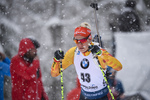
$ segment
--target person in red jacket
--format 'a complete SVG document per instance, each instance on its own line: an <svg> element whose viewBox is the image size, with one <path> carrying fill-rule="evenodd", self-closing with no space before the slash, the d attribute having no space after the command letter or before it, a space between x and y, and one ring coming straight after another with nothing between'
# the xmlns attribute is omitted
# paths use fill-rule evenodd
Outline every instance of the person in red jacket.
<svg viewBox="0 0 150 100"><path fill-rule="evenodd" d="M20 41L20 43L18 53L17 55L13 57L11 61L10 68L12 84L12 100L48 100L48 97L44 90L43 84L42 81L42 76L41 72L39 59L37 55L37 48L41 47L40 46L40 44L36 40L29 38L25 38Z"/></svg>
<svg viewBox="0 0 150 100"><path fill-rule="evenodd" d="M81 91L81 85L78 78L76 78L76 88L72 89L68 94L67 92L67 100L79 100Z"/></svg>

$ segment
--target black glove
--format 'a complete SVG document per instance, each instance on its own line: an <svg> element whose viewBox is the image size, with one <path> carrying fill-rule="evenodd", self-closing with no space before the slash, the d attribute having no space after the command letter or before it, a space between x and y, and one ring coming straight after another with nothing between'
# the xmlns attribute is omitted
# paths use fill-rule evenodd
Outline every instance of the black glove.
<svg viewBox="0 0 150 100"><path fill-rule="evenodd" d="M100 48L96 45L90 45L89 48L88 52L89 51L90 51L94 54L100 55L102 52Z"/></svg>
<svg viewBox="0 0 150 100"><path fill-rule="evenodd" d="M58 60L65 58L64 57L64 52L59 50L56 50L54 54L54 57Z"/></svg>

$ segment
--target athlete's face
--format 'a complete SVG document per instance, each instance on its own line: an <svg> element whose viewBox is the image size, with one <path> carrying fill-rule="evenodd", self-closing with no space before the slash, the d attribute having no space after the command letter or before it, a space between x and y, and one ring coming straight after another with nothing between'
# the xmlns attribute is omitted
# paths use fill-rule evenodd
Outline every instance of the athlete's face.
<svg viewBox="0 0 150 100"><path fill-rule="evenodd" d="M76 46L78 47L79 51L83 53L87 51L89 46L88 44L92 41L89 39L84 38L86 37L80 36L76 36L75 35L74 40L76 40ZM86 39L86 40L85 41L85 39Z"/></svg>

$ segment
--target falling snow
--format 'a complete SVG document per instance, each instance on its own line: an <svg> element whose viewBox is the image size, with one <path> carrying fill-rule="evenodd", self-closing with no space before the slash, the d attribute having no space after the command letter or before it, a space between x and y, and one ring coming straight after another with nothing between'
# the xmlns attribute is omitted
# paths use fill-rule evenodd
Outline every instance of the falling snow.
<svg viewBox="0 0 150 100"><path fill-rule="evenodd" d="M94 0L31 0L0 0L0 22L1 27L0 32L0 40L1 44L0 47L0 51L5 52L8 57L11 58L18 53L19 42L22 38L27 37L31 37L36 39L40 42L41 46L38 50L38 55L39 55L42 73L42 78L45 89L48 95L50 100L60 100L61 96L60 76L53 78L50 74L50 70L53 60L53 55L54 51L60 48L66 52L67 50L75 45L72 40L73 40L74 29L82 22L87 22L91 24L92 28L92 35L94 36L96 33L95 23L94 16L94 11L89 5ZM124 34L120 33L116 33L117 45L117 52L116 56L122 63L124 67L122 71L118 72L117 77L122 81L125 88L125 95L131 95L134 93L141 93L144 97L148 97L150 93L149 89L147 87L150 82L148 81L150 80L148 76L149 67L147 63L149 62L150 56L148 56L144 53L149 53L150 42L146 42L149 36L150 30L150 16L149 3L145 6L143 2L147 0L137 0L137 10L139 14L143 31L144 32L138 33L133 33L129 35L131 33L126 33ZM109 26L110 22L114 23L118 20L115 16L123 11L124 0L98 0L99 9L97 12L99 32L102 37L103 42L105 47L108 52L112 53L112 39L113 35ZM74 88L76 84L74 80L75 80L77 76L73 65L72 65L64 71L64 93L65 97L70 90ZM6 82L5 87L9 91L5 92L6 96L6 100L10 100L11 96L11 82ZM2 4L6 9L1 9Z"/></svg>

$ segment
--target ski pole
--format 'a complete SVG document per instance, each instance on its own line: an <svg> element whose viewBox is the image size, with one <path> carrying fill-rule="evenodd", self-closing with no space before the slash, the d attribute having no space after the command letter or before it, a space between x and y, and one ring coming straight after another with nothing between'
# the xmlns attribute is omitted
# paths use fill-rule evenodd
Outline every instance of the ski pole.
<svg viewBox="0 0 150 100"><path fill-rule="evenodd" d="M98 37L99 46L102 46L102 44L100 36L98 29L98 21L97 17L96 10L98 10L98 4L96 3L90 3L92 4L90 6L95 9L94 10L95 23Z"/></svg>
<svg viewBox="0 0 150 100"><path fill-rule="evenodd" d="M93 8L94 8L95 15L94 13L95 17L95 21L97 33L99 40L98 38L99 42L99 46L102 46L102 44L100 36L98 29L98 20L96 14L96 10L98 10L98 6L97 5L99 4L95 3L91 3L90 7L91 6ZM108 82L105 74L101 66L97 56L96 57L97 61L101 71L103 75L105 81L107 85L107 87L112 98L112 100L115 100L111 90Z"/></svg>
<svg viewBox="0 0 150 100"><path fill-rule="evenodd" d="M61 88L62 100L64 100L64 93L63 80L63 72L62 63L62 59L60 59L60 65L61 77ZM60 52L63 52L61 50L60 48Z"/></svg>
<svg viewBox="0 0 150 100"><path fill-rule="evenodd" d="M107 80L106 75L103 70L101 66L97 56L96 57L97 61L101 71L103 75L105 81L107 85L107 87L111 96L112 100L116 100L115 99L110 88L109 84Z"/></svg>

